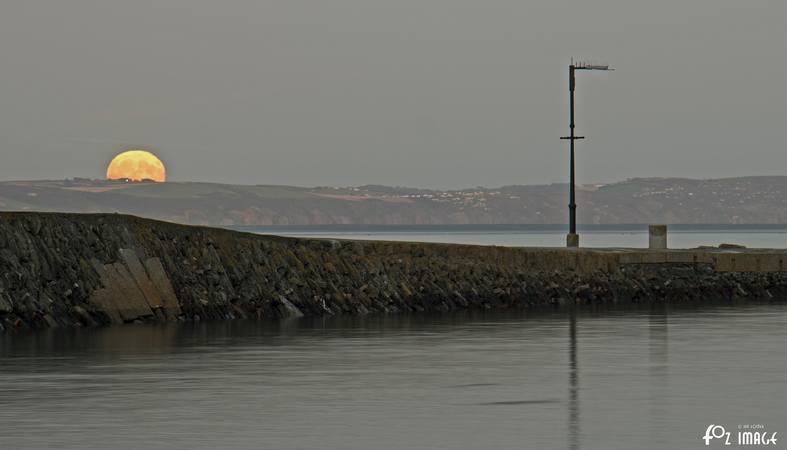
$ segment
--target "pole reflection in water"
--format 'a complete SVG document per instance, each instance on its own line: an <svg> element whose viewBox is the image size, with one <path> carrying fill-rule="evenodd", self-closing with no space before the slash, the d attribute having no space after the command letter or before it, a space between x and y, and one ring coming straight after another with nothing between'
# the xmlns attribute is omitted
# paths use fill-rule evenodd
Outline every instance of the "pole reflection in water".
<svg viewBox="0 0 787 450"><path fill-rule="evenodd" d="M569 333L570 337L569 348L570 365L569 382L569 448L573 450L579 448L579 436L580 432L579 415L579 389L577 351L577 316L575 307L571 306L569 320Z"/></svg>

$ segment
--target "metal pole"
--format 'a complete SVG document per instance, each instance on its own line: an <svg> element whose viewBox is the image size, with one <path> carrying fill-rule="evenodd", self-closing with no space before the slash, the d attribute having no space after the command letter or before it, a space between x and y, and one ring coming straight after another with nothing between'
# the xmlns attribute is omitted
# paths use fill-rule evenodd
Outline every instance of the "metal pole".
<svg viewBox="0 0 787 450"><path fill-rule="evenodd" d="M566 241L567 247L579 247L579 237L576 232L576 211L575 182L575 140L584 139L584 136L575 136L575 107L574 103L575 89L575 70L613 70L608 65L579 63L577 66L572 59L569 69L570 112L570 135L560 138L570 140L570 159L569 214L569 231Z"/></svg>
<svg viewBox="0 0 787 450"><path fill-rule="evenodd" d="M569 232L572 236L576 234L576 213L575 190L575 132L574 109L575 74L575 67L573 64L569 66L569 79L570 101L570 182L569 223Z"/></svg>
<svg viewBox="0 0 787 450"><path fill-rule="evenodd" d="M584 138L585 137L575 135L574 103L575 81L575 70L578 68L572 63L569 67L570 114L570 135L565 137L560 138L570 140L570 172L569 195L569 231L566 241L567 247L578 247L579 243L579 239L576 233L576 208L575 185L575 140Z"/></svg>

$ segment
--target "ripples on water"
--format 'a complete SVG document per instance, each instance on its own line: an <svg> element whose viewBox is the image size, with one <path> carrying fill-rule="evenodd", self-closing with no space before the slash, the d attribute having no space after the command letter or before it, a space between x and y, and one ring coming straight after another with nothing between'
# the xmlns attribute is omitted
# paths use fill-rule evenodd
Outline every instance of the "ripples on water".
<svg viewBox="0 0 787 450"><path fill-rule="evenodd" d="M52 330L34 334L0 336L0 447L10 449L39 448L97 449L182 448L359 449L390 448L446 449L527 448L705 448L700 437L710 423L761 423L785 435L787 308L783 305L758 305L640 309L521 311L292 320L283 322L229 322L158 325L132 325L98 329Z"/></svg>

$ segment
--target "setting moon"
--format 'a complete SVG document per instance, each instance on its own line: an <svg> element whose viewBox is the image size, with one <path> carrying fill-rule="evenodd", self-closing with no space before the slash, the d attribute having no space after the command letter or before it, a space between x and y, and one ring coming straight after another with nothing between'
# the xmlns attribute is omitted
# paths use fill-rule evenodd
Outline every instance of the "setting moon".
<svg viewBox="0 0 787 450"><path fill-rule="evenodd" d="M107 169L106 177L110 180L114 180L127 179L133 181L139 181L150 180L158 182L162 182L166 181L166 170L164 165L160 159L151 152L143 150L130 150L119 154L112 159Z"/></svg>

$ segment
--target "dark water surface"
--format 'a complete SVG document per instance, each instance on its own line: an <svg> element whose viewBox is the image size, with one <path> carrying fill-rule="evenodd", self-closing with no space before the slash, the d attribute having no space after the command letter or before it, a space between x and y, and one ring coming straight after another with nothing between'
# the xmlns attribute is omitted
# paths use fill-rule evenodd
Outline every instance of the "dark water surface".
<svg viewBox="0 0 787 450"><path fill-rule="evenodd" d="M131 325L100 329L55 330L34 334L0 336L0 448L132 449L151 448L186 449L258 448L273 449L499 449L723 448L719 441L706 448L701 437L712 422L737 430L738 424L761 424L787 438L787 305L755 305L554 311L382 316L277 322L232 322L159 325Z"/></svg>

